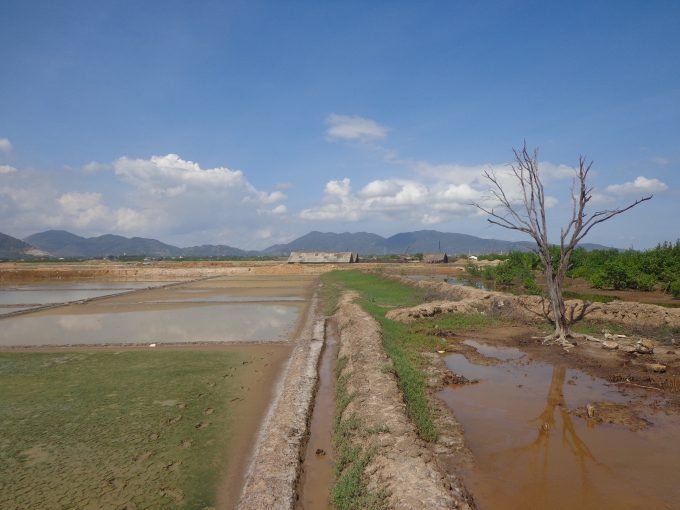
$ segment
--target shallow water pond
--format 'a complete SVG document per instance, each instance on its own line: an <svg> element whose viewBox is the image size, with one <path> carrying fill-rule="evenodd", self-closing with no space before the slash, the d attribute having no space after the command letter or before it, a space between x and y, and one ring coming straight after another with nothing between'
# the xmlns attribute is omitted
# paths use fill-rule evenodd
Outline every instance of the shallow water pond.
<svg viewBox="0 0 680 510"><path fill-rule="evenodd" d="M88 309L95 312L101 309L102 313L81 313L68 307L45 314L32 314L0 321L0 346L129 343L226 342L285 341L293 331L298 318L300 307L293 305L236 304L226 305L197 306L169 309L149 305L137 311L119 312L111 306L104 306Z"/></svg>
<svg viewBox="0 0 680 510"><path fill-rule="evenodd" d="M0 305L38 305L68 302L83 300L115 294L117 292L126 292L133 289L124 290L120 289L114 290L75 290L51 289L49 290L20 290L16 291L10 290L0 290Z"/></svg>
<svg viewBox="0 0 680 510"><path fill-rule="evenodd" d="M494 366L473 365L460 354L444 356L446 363L453 372L469 379L483 379L479 384L447 387L437 395L449 405L465 429L465 437L475 457L475 466L464 475L466 483L472 491L479 509L592 509L615 508L623 510L680 508L680 485L677 474L680 467L680 420L665 413L661 407L658 412L643 416L654 425L634 433L624 425L596 424L569 414L567 410L593 402L604 401L624 403L646 400L645 395L622 392L615 386L577 370L535 362L525 358L515 359L522 353L514 349L500 348L489 342L465 341L486 355L510 360Z"/></svg>

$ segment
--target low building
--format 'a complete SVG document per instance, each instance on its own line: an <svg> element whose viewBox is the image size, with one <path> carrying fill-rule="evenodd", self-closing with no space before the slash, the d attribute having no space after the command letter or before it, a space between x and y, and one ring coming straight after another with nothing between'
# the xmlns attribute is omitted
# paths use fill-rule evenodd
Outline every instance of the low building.
<svg viewBox="0 0 680 510"><path fill-rule="evenodd" d="M423 253L423 261L429 263L448 263L448 258L446 253Z"/></svg>
<svg viewBox="0 0 680 510"><path fill-rule="evenodd" d="M291 252L287 262L290 263L318 263L325 264L348 263L355 263L359 261L358 253L354 252Z"/></svg>

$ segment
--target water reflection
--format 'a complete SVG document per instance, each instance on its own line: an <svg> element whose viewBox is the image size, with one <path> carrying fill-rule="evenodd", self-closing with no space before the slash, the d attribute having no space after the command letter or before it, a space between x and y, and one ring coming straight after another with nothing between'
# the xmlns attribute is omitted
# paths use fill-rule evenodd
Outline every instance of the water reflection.
<svg viewBox="0 0 680 510"><path fill-rule="evenodd" d="M680 495L680 487L669 467L678 465L680 455L680 438L676 432L680 424L676 418L663 415L648 417L657 426L637 433L622 426L605 424L592 428L586 422L567 413L567 409L595 401L627 402L636 397L622 395L617 388L577 370L520 360L492 366L472 365L461 355L451 355L444 358L451 371L471 379L480 378L483 382L472 386L450 387L438 393L454 411L465 430L465 437L475 457L475 468L468 473L466 482L473 492L480 510L501 508L529 510L551 508L551 510L616 508L621 509L646 509L671 508Z"/></svg>
<svg viewBox="0 0 680 510"><path fill-rule="evenodd" d="M294 305L234 304L230 305L191 306L177 309L160 309L149 306L145 310L119 313L27 315L0 321L0 345L53 345L78 344L135 343L221 342L285 341L293 331L301 308Z"/></svg>

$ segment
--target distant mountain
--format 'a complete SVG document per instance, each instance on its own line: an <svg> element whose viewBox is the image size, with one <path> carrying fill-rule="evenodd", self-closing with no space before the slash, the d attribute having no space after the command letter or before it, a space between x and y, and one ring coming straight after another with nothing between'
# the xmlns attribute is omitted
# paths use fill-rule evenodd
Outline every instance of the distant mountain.
<svg viewBox="0 0 680 510"><path fill-rule="evenodd" d="M168 256L182 256L182 250L174 246L168 245L156 240L136 237L129 239L125 237L110 234L89 238L78 236L66 231L51 230L41 233L34 234L23 240L52 254L61 257L85 257L129 255Z"/></svg>
<svg viewBox="0 0 680 510"><path fill-rule="evenodd" d="M23 240L58 257L87 257L133 255L141 255L159 257L199 256L257 256L260 252L246 251L224 245L207 245L185 248L181 248L163 243L157 240L137 237L129 238L111 234L89 238L81 237L66 231L52 230L32 235Z"/></svg>
<svg viewBox="0 0 680 510"><path fill-rule="evenodd" d="M262 251L263 254L276 256L282 253L287 255L292 251L322 251L326 252L347 251L351 251L363 253L367 252L372 254L382 252L382 244L386 239L376 234L363 232L353 233L346 232L339 234L313 231L285 245L278 244L270 247Z"/></svg>
<svg viewBox="0 0 680 510"><path fill-rule="evenodd" d="M56 257L95 257L129 255L141 255L159 257L242 257L264 255L274 256L287 255L293 251L354 251L361 255L390 254L437 252L441 241L441 251L450 254L480 254L493 252L528 251L528 242L516 242L481 238L469 235L427 230L397 234L388 238L365 232L336 234L313 231L287 244L274 245L260 252L243 250L225 245L206 245L182 248L166 244L157 240L137 237L129 238L110 234L89 238L81 237L66 231L53 230L31 235L22 241L6 236L14 242L14 253L27 254L30 248L44 250L39 256L45 256L47 252ZM610 248L595 244L583 244L587 250ZM24 255L5 256L0 253L0 257L19 258Z"/></svg>
<svg viewBox="0 0 680 510"><path fill-rule="evenodd" d="M490 239L485 239L469 235L453 233L447 233L430 230L423 230L415 232L401 233L387 238L365 232L336 234L332 233L312 232L287 244L274 245L266 249L261 253L271 255L288 254L292 251L355 251L362 255L387 254L404 254L408 250L409 254L428 252L439 252L441 242L441 251L450 254L481 254L495 252L522 251L529 251L528 245L533 245L532 241L518 242ZM592 244L581 245L588 250L610 248L600 245Z"/></svg>
<svg viewBox="0 0 680 510"><path fill-rule="evenodd" d="M224 245L204 245L192 247L182 249L182 255L186 257L208 256L219 257L247 257L260 255L262 253L255 251L246 251L228 246Z"/></svg>
<svg viewBox="0 0 680 510"><path fill-rule="evenodd" d="M33 246L25 242L0 232L0 258L13 259L39 257L49 256L50 254L44 251L37 249Z"/></svg>

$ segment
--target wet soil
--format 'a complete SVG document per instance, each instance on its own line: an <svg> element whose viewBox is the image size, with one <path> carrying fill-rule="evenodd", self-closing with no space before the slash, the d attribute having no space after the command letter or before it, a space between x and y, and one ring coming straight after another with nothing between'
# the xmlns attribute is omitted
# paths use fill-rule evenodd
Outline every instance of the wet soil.
<svg viewBox="0 0 680 510"><path fill-rule="evenodd" d="M89 504L112 508L127 504L129 508L167 505L174 500L193 507L216 506L215 487L220 486L224 509L232 507L243 483L242 476L254 443L255 432L271 399L274 383L292 350L290 345L255 346L239 345L145 351L126 348L64 351L8 352L0 354L0 398L5 413L0 424L3 461L0 471L0 508L55 508L70 504L82 508ZM214 380L209 395L199 398L199 392ZM239 390L241 385L252 389L244 396ZM233 377L221 379L227 372Z"/></svg>
<svg viewBox="0 0 680 510"><path fill-rule="evenodd" d="M329 501L329 492L333 477L333 455L331 437L334 387L333 380L333 373L335 362L335 351L337 343L337 327L333 321L329 321L326 327L326 343L319 369L319 387L316 394L308 441L299 484L299 499L296 505L297 510L327 510L332 507Z"/></svg>

